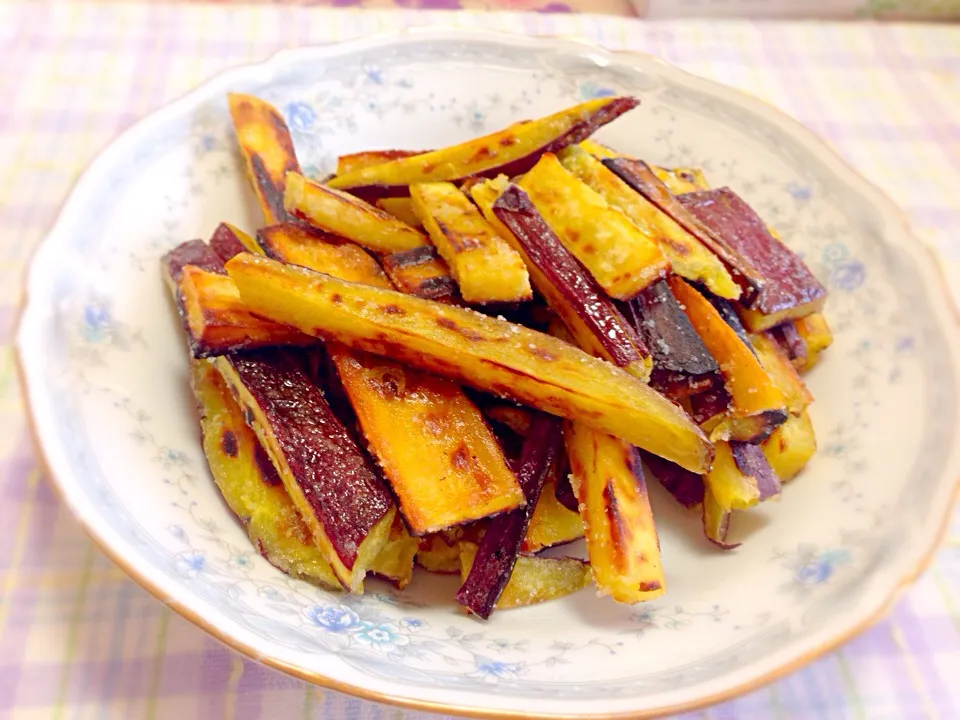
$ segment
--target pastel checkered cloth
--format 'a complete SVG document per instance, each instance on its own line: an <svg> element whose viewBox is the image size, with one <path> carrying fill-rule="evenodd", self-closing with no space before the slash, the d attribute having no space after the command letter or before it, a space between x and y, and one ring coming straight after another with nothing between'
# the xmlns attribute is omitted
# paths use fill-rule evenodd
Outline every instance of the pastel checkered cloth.
<svg viewBox="0 0 960 720"><path fill-rule="evenodd" d="M291 7L164 4L0 3L0 155L3 171L0 175L0 326L4 353L0 371L0 717L11 718L279 718L426 718L317 689L239 658L150 597L90 545L46 482L33 450L16 382L10 345L24 266L84 165L126 126L224 68L263 58L282 47L336 41L396 27L437 22L520 33L575 35L615 48L647 51L694 72L743 89L776 104L831 142L858 169L882 187L904 208L919 235L938 249L960 299L960 26L764 24L725 22L647 24L623 18L565 15L380 12L367 14ZM955 519L946 543L932 567L902 599L889 618L834 653L768 688L693 716L707 718L955 718L960 716L960 523Z"/></svg>

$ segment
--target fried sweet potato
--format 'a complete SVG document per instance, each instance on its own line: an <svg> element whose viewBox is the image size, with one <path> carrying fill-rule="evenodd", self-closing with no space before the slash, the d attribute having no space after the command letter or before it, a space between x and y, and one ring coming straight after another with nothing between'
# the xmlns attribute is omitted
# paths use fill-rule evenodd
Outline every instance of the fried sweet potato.
<svg viewBox="0 0 960 720"><path fill-rule="evenodd" d="M796 321L791 321L775 327L768 331L770 335L778 344L798 371L802 370L807 362L807 352L806 343L800 335L796 326Z"/></svg>
<svg viewBox="0 0 960 720"><path fill-rule="evenodd" d="M224 222L217 227L210 239L210 247L224 263L228 261L237 254L241 252L253 252L259 254L263 254L254 238L233 225Z"/></svg>
<svg viewBox="0 0 960 720"><path fill-rule="evenodd" d="M370 150L342 155L337 158L336 176L345 175L358 171L362 169L374 167L389 162L422 154L429 151L406 150L400 149L390 149L386 150Z"/></svg>
<svg viewBox="0 0 960 720"><path fill-rule="evenodd" d="M309 180L299 173L293 171L287 175L284 202L287 212L317 228L342 237L377 252L390 252L408 250L429 244L427 237L420 231L400 221L393 216L349 194Z"/></svg>
<svg viewBox="0 0 960 720"><path fill-rule="evenodd" d="M427 299L454 303L457 299L457 286L448 266L433 246L426 245L414 249L381 255L380 260L385 271L397 289L404 293Z"/></svg>
<svg viewBox="0 0 960 720"><path fill-rule="evenodd" d="M774 383L784 395L788 412L794 415L800 415L813 401L813 397L786 353L768 333L753 333L750 337L751 342L764 368Z"/></svg>
<svg viewBox="0 0 960 720"><path fill-rule="evenodd" d="M703 223L694 212L669 191L647 164L642 161L630 158L619 157L601 160L603 164L633 189L670 217L723 263L741 290L739 300L745 305L749 306L756 302L764 284L764 277L754 265L732 248L712 229Z"/></svg>
<svg viewBox="0 0 960 720"><path fill-rule="evenodd" d="M632 327L587 271L559 241L521 189L507 183L505 177L476 185L471 190L473 197L491 223L523 257L535 286L570 331L578 345L586 351L611 362L643 380L648 380L652 365L650 353Z"/></svg>
<svg viewBox="0 0 960 720"><path fill-rule="evenodd" d="M240 407L234 399L220 374L209 361L191 360L191 386L199 410L203 448L213 477L227 504L242 522L252 542L262 556L274 566L289 574L318 582L327 588L339 588L340 584L324 555L314 543L310 531L300 515L254 433L246 424Z"/></svg>
<svg viewBox="0 0 960 720"><path fill-rule="evenodd" d="M676 195L710 189L701 169L687 167L669 168L650 166L654 173L664 184L670 192Z"/></svg>
<svg viewBox="0 0 960 720"><path fill-rule="evenodd" d="M566 454L562 454L558 462L561 463L561 469L557 474L557 478L554 492L556 499L560 504L571 512L579 514L579 502L573 489L569 469L569 462Z"/></svg>
<svg viewBox="0 0 960 720"><path fill-rule="evenodd" d="M729 393L724 385L715 385L707 390L687 398L690 414L694 421L703 428L713 428L719 423L723 416L729 413L732 400Z"/></svg>
<svg viewBox="0 0 960 720"><path fill-rule="evenodd" d="M458 385L381 357L353 351L331 342L327 352L371 450L381 466L411 532L420 535L516 508L523 503L523 496L513 472L508 467L496 439L477 408ZM371 256L354 244L287 224L262 230L258 236L262 247L274 258L346 280L387 289L391 285Z"/></svg>
<svg viewBox="0 0 960 720"><path fill-rule="evenodd" d="M503 402L495 404L491 403L483 407L484 415L491 421L507 428L520 437L525 436L529 431L532 415L531 411L523 407L518 406L512 403Z"/></svg>
<svg viewBox="0 0 960 720"><path fill-rule="evenodd" d="M823 314L819 313L814 313L806 317L795 320L794 325L806 348L806 360L800 369L805 372L813 368L819 361L821 353L832 344L833 340L832 332Z"/></svg>
<svg viewBox="0 0 960 720"><path fill-rule="evenodd" d="M675 194L710 189L702 170L697 168L685 167L669 168L651 165L651 169L659 180L664 183L671 193ZM589 153L598 159L608 158L631 157L590 139L581 142L577 147Z"/></svg>
<svg viewBox="0 0 960 720"><path fill-rule="evenodd" d="M272 105L250 95L230 93L228 97L228 105L241 150L245 160L247 171L267 223L272 225L289 219L283 203L287 172L300 173L300 169L289 130L281 114Z"/></svg>
<svg viewBox="0 0 960 720"><path fill-rule="evenodd" d="M422 222L414 211L411 199L407 197L397 197L395 198L382 198L376 201L376 206L380 209L388 213L411 227L418 228Z"/></svg>
<svg viewBox="0 0 960 720"><path fill-rule="evenodd" d="M163 257L165 278L173 294L192 356L196 358L209 357L240 350L264 347L294 345L299 346L316 345L316 340L288 326L254 316L244 304L234 283L225 273L221 260L213 250L199 239L182 244Z"/></svg>
<svg viewBox="0 0 960 720"><path fill-rule="evenodd" d="M487 222L477 208L463 192L450 182L413 184L410 190L414 210L440 254L448 264L458 284L462 298L468 303L506 303L526 301L532 298L529 275L521 257Z"/></svg>
<svg viewBox="0 0 960 720"><path fill-rule="evenodd" d="M598 159L625 157L624 155L609 147L598 142L591 138L587 138L576 145L581 149Z"/></svg>
<svg viewBox="0 0 960 720"><path fill-rule="evenodd" d="M556 338L466 309L415 298L392 291L347 282L244 253L232 259L226 268L240 289L243 300L257 313L276 321L289 322L315 336L328 338L363 351L381 355L443 375L550 413L576 419L610 433L699 473L705 471L711 460L711 444L680 408L629 374Z"/></svg>
<svg viewBox="0 0 960 720"><path fill-rule="evenodd" d="M727 415L709 429L712 440L760 441L787 418L785 397L753 352L752 347L745 343L707 298L680 278L672 276L670 280L671 289L707 348L719 364L726 388L731 400Z"/></svg>
<svg viewBox="0 0 960 720"><path fill-rule="evenodd" d="M741 316L748 330L757 332L769 329L787 320L805 316L821 310L826 299L826 290L800 258L783 243L771 234L767 227L751 207L728 187L686 194L678 197L683 206L716 235L729 249L748 262L757 273L754 279L755 297L745 296Z"/></svg>
<svg viewBox="0 0 960 720"><path fill-rule="evenodd" d="M562 163L566 168L603 197L609 204L623 212L645 236L655 241L671 265L674 272L689 280L702 283L717 296L732 299L739 298L741 291L722 262L696 238L644 196L629 185L608 168L593 154L584 150L585 143L565 149L560 155Z"/></svg>
<svg viewBox="0 0 960 720"><path fill-rule="evenodd" d="M732 543L727 540L732 515L732 511L722 507L708 486L705 491L702 507L702 519L704 536L712 543L721 549L726 550L736 549L742 543Z"/></svg>
<svg viewBox="0 0 960 720"><path fill-rule="evenodd" d="M586 542L594 579L601 593L608 594L618 602L630 604L659 597L665 590L665 581L660 559L659 541L650 506L639 451L623 441L576 422L564 424L564 436L571 469L573 488L577 496L586 535Z"/></svg>
<svg viewBox="0 0 960 720"><path fill-rule="evenodd" d="M183 242L162 256L161 263L164 280L171 292L176 292L185 267L191 266L208 272L222 275L226 274L224 261L220 257L210 246L200 239Z"/></svg>
<svg viewBox="0 0 960 720"><path fill-rule="evenodd" d="M570 510L556 498L557 477L555 472L551 472L551 476L547 480L534 511L521 547L523 553L535 553L546 548L567 543L584 537L584 524L578 512Z"/></svg>
<svg viewBox="0 0 960 720"><path fill-rule="evenodd" d="M494 607L498 610L535 605L571 594L589 586L591 578L590 566L582 560L574 558L557 558L520 555L516 560L505 586ZM475 561L478 549L476 544L462 541L459 545L459 557L461 577L465 580L469 576Z"/></svg>
<svg viewBox="0 0 960 720"><path fill-rule="evenodd" d="M764 454L777 476L784 482L791 480L800 472L816 452L817 444L813 425L808 413L804 411L798 415L790 417L784 424L777 428L761 446Z"/></svg>
<svg viewBox="0 0 960 720"><path fill-rule="evenodd" d="M394 491L400 509L412 533L421 535L515 509L524 503L523 494L515 476L507 465L499 445L479 411L458 386L444 379L412 370L385 358L362 354L333 345L329 351L365 435Z"/></svg>
<svg viewBox="0 0 960 720"><path fill-rule="evenodd" d="M656 242L643 232L618 208L609 204L602 195L580 180L563 166L553 153L544 153L534 167L517 183L527 194L541 216L566 249L577 258L609 296L621 300L629 300L669 273L670 265Z"/></svg>
<svg viewBox="0 0 960 720"><path fill-rule="evenodd" d="M406 195L408 186L422 182L454 181L475 176L492 177L502 173L512 178L529 170L544 152L555 152L568 145L580 142L601 127L638 105L638 100L628 97L609 97L588 101L535 121L513 125L500 131L452 146L339 175L330 181L331 188L345 189L364 197L381 197L395 195Z"/></svg>
<svg viewBox="0 0 960 720"><path fill-rule="evenodd" d="M642 453L643 462L651 473L672 496L686 508L693 508L703 503L705 490L702 476L684 469L659 457L646 453Z"/></svg>
<svg viewBox="0 0 960 720"><path fill-rule="evenodd" d="M460 553L457 536L449 531L438 532L419 538L418 550L416 556L416 562L429 572L444 574L456 574L460 572Z"/></svg>
<svg viewBox="0 0 960 720"><path fill-rule="evenodd" d="M370 566L371 573L390 582L396 587L401 590L407 586L413 577L415 558L419 545L418 539L409 534L399 514L394 517L388 537L383 547Z"/></svg>
<svg viewBox="0 0 960 720"><path fill-rule="evenodd" d="M745 510L780 494L780 481L758 445L735 442L717 442L716 455L712 468L704 477L706 492L704 503L704 531L707 538L722 547L728 547L726 540L730 515L735 510Z"/></svg>
<svg viewBox="0 0 960 720"><path fill-rule="evenodd" d="M179 286L192 350L194 357L210 357L240 350L277 346L306 346L316 344L315 340L288 326L260 318L252 314L242 301L235 285L229 277L190 266L184 268Z"/></svg>
<svg viewBox="0 0 960 720"><path fill-rule="evenodd" d="M348 281L388 288L392 285L375 259L358 245L328 233L292 223L285 223L260 229L257 234L257 242L266 256L282 262L329 273Z"/></svg>
<svg viewBox="0 0 960 720"><path fill-rule="evenodd" d="M217 367L243 409L244 417L256 433L317 544L346 590L355 591L386 541L396 512L388 490L368 460L327 405L320 390L286 353L274 351L259 351L254 354L222 356L217 359ZM232 260L254 256L245 253Z"/></svg>
<svg viewBox="0 0 960 720"><path fill-rule="evenodd" d="M705 346L671 291L667 281L662 280L643 291L639 296L625 306L624 315L630 319L652 354L653 366L650 381L650 385L667 396L676 400L702 392L722 382L718 364Z"/></svg>
<svg viewBox="0 0 960 720"><path fill-rule="evenodd" d="M560 421L550 415L538 414L532 421L530 431L524 441L520 456L516 464L517 474L526 502L525 506L499 516L491 520L480 542L461 586L455 596L456 601L472 612L485 620L489 617L510 578L532 515L541 495L545 480L559 452L562 440Z"/></svg>

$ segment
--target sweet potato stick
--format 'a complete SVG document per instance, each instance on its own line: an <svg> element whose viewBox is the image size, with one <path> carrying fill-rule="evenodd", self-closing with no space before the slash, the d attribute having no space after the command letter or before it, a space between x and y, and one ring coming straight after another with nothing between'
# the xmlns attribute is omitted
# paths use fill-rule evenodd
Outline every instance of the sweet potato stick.
<svg viewBox="0 0 960 720"><path fill-rule="evenodd" d="M709 473L704 476L705 491L704 506L704 532L707 538L719 546L727 549L737 546L727 543L727 535L732 511L747 509L780 494L781 483L758 445L735 442L719 442L716 447L717 452L714 464Z"/></svg>
<svg viewBox="0 0 960 720"><path fill-rule="evenodd" d="M718 364L705 346L671 291L666 280L654 284L625 306L624 315L630 319L650 350L653 358L653 370L651 374L651 386L673 399L680 399L703 391L722 382Z"/></svg>
<svg viewBox="0 0 960 720"><path fill-rule="evenodd" d="M808 413L804 410L800 415L791 417L765 440L761 446L765 456L782 483L785 483L795 478L816 452L817 444L813 424Z"/></svg>
<svg viewBox="0 0 960 720"><path fill-rule="evenodd" d="M515 510L493 519L481 539L468 576L455 596L456 601L483 619L488 618L511 576L534 508L538 501L549 469L559 451L561 443L561 428L559 420L548 415L538 415L533 420L517 465L517 473L526 501L526 507Z"/></svg>
<svg viewBox="0 0 960 720"><path fill-rule="evenodd" d="M652 514L639 452L627 443L579 423L564 423L564 434L571 471L573 488L578 498L594 579L601 593L608 594L618 602L630 604L657 597L665 592L665 580L660 558L659 540Z"/></svg>
<svg viewBox="0 0 960 720"><path fill-rule="evenodd" d="M391 150L370 150L347 154L339 156L337 160L336 176L344 175L392 161L426 153L429 150L413 150L393 149Z"/></svg>
<svg viewBox="0 0 960 720"><path fill-rule="evenodd" d="M440 254L446 261L457 281L462 298L468 303L505 303L526 301L532 298L529 276L523 259L488 223L477 208L461 190L451 183L437 182L411 185L413 208Z"/></svg>
<svg viewBox="0 0 960 720"><path fill-rule="evenodd" d="M240 519L256 549L268 562L291 575L308 578L330 588L340 587L340 583L321 550L314 544L312 536L253 431L245 423L241 409L213 364L207 361L191 360L191 386L199 409L203 447L212 475L228 506Z"/></svg>
<svg viewBox="0 0 960 720"><path fill-rule="evenodd" d="M320 229L348 239L371 250L384 253L407 250L430 244L428 238L420 231L402 222L386 212L377 208L350 194L309 180L299 173L291 172L286 177L284 206L291 215Z"/></svg>
<svg viewBox="0 0 960 720"><path fill-rule="evenodd" d="M419 182L453 181L475 176L491 177L502 173L510 177L521 174L534 165L543 153L557 151L570 144L580 142L599 128L638 105L638 100L628 97L612 97L588 101L532 122L516 124L497 132L456 145L422 154L356 170L333 178L328 185L364 197L378 197L408 194L408 187Z"/></svg>
<svg viewBox="0 0 960 720"><path fill-rule="evenodd" d="M399 291L422 298L454 303L458 300L457 284L451 275L449 267L439 254L435 247L425 245L410 250L394 252L380 255L380 260L384 270Z"/></svg>
<svg viewBox="0 0 960 720"><path fill-rule="evenodd" d="M702 477L665 460L647 453L642 453L643 460L650 472L661 484L680 504L689 509L700 505L704 499L704 482Z"/></svg>
<svg viewBox="0 0 960 720"><path fill-rule="evenodd" d="M543 557L519 555L506 583L495 605L497 610L529 606L560 598L588 587L591 583L591 573L589 564L580 559L567 557ZM478 550L477 544L462 541L459 545L459 558L461 566L461 577L467 580L475 563Z"/></svg>
<svg viewBox="0 0 960 720"><path fill-rule="evenodd" d="M286 176L288 172L300 173L300 166L296 157L290 132L283 118L276 108L260 99L249 95L230 93L228 97L229 108L241 150L246 163L247 172L259 201L262 212L268 224L283 222L289 219L283 203Z"/></svg>
<svg viewBox="0 0 960 720"><path fill-rule="evenodd" d="M276 346L306 346L316 344L316 340L290 327L254 316L244 304L234 283L225 273L223 264L215 252L199 239L182 244L164 256L163 267L165 280L173 295L192 356L196 358L211 357L239 350Z"/></svg>
<svg viewBox="0 0 960 720"><path fill-rule="evenodd" d="M367 570L387 540L395 511L389 492L365 456L327 405L321 392L289 356L278 351L260 351L254 354L224 356L217 359L217 365L278 472L284 485L311 531L313 537L345 589L356 592Z"/></svg>
<svg viewBox="0 0 960 720"><path fill-rule="evenodd" d="M721 314L707 298L680 278L673 276L670 280L671 289L712 356L718 361L731 400L729 412L714 427L710 427L711 438L717 440L760 441L769 435L775 427L787 419L785 397L761 364L748 341L744 342L736 330L726 322Z"/></svg>
<svg viewBox="0 0 960 720"><path fill-rule="evenodd" d="M243 253L229 262L226 268L239 287L243 301L263 317L290 322L313 335L334 340L357 349L384 356L449 377L551 413L580 420L699 473L709 468L712 451L709 441L680 408L631 375L556 338L469 310L407 296L393 291L359 285Z"/></svg>
<svg viewBox="0 0 960 720"><path fill-rule="evenodd" d="M821 310L826 300L827 291L800 258L782 242L771 234L767 227L752 208L728 187L680 195L677 200L705 227L711 230L730 250L746 260L756 270L759 281L756 298L746 298L741 315L747 328L754 332L766 330L787 320L805 316Z"/></svg>
<svg viewBox="0 0 960 720"><path fill-rule="evenodd" d="M232 225L224 222L217 227L210 239L210 247L219 257L224 264L238 253L246 251L260 254L260 250L257 246L256 240L246 233Z"/></svg>

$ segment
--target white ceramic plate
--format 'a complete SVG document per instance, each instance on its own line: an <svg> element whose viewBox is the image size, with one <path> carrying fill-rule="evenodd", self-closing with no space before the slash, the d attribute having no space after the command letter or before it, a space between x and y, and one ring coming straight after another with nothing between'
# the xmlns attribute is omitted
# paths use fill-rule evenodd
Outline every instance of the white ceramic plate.
<svg viewBox="0 0 960 720"><path fill-rule="evenodd" d="M137 125L105 152L83 177L33 262L18 346L39 443L66 501L95 540L146 588L215 636L254 658L318 683L397 704L488 716L560 716L643 715L687 708L731 696L797 667L865 626L921 568L935 547L960 477L958 335L936 268L893 206L799 125L752 99L641 56L614 54L580 44L469 33L418 32L339 46L286 52L263 64L228 72ZM660 493L653 498L670 588L664 600L629 608L586 592L538 607L497 613L486 625L459 613L450 599L456 583L425 575L403 594L372 581L361 598L325 592L280 574L258 556L219 498L202 456L183 346L158 270L159 255L185 239L208 236L221 219L254 230L258 212L240 168L224 99L228 89L256 93L284 109L306 171L322 175L340 153L375 147L436 147L613 91L640 96L643 106L603 130L598 139L662 165L700 165L713 185L728 184L745 197L805 258L831 291L827 312L837 340L810 379L820 452L800 478L738 528L745 545L734 552L720 553L701 539L697 521Z"/></svg>

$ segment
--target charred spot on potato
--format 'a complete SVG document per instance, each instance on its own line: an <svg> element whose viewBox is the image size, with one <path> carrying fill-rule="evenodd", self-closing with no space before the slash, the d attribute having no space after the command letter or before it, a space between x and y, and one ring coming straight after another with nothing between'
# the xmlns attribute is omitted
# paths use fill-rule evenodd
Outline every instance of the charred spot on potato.
<svg viewBox="0 0 960 720"><path fill-rule="evenodd" d="M544 348L534 344L532 344L527 347L527 352L536 357L546 362L551 362L556 361L557 357Z"/></svg>
<svg viewBox="0 0 960 720"><path fill-rule="evenodd" d="M385 262L399 269L424 264L435 260L439 258L436 248L431 245L424 245L410 250L400 251L392 253L385 258Z"/></svg>
<svg viewBox="0 0 960 720"><path fill-rule="evenodd" d="M497 154L493 152L490 147L486 145L483 145L478 148L468 160L467 163L474 163L483 161L495 157Z"/></svg>
<svg viewBox="0 0 960 720"><path fill-rule="evenodd" d="M426 299L438 299L452 296L456 290L456 284L452 277L446 276L444 277L432 277L421 281L415 294L419 297Z"/></svg>
<svg viewBox="0 0 960 720"><path fill-rule="evenodd" d="M602 494L606 514L609 519L613 549L617 557L617 563L622 566L624 560L623 551L628 545L627 538L630 532L624 523L624 519L619 507L619 502L616 495L615 480L609 477Z"/></svg>
<svg viewBox="0 0 960 720"><path fill-rule="evenodd" d="M443 328L457 333L466 339L475 342L479 342L485 340L485 336L471 329L462 327L453 320L442 316L435 319L436 324Z"/></svg>
<svg viewBox="0 0 960 720"><path fill-rule="evenodd" d="M451 454L451 461L454 467L460 470L465 470L470 466L471 460L470 452L466 445L461 442Z"/></svg>
<svg viewBox="0 0 960 720"><path fill-rule="evenodd" d="M257 466L261 480L268 486L279 486L282 481L274 465L266 451L258 442L254 447L254 460Z"/></svg>
<svg viewBox="0 0 960 720"><path fill-rule="evenodd" d="M405 315L407 312L395 304L387 304L389 305L382 306L381 309L384 313L388 314L397 315Z"/></svg>
<svg viewBox="0 0 960 720"><path fill-rule="evenodd" d="M661 589L661 585L658 581L644 582L643 581L638 584L638 589L642 592L652 592Z"/></svg>
<svg viewBox="0 0 960 720"><path fill-rule="evenodd" d="M278 185L272 177L260 155L252 152L249 156L250 171L264 203L269 207L274 219L282 221L291 219L284 207L284 189L282 185ZM299 170L299 167L291 167L290 170Z"/></svg>
<svg viewBox="0 0 960 720"><path fill-rule="evenodd" d="M672 251L681 256L687 256L691 251L690 246L679 243L670 237L664 234L657 237L659 243L668 245Z"/></svg>
<svg viewBox="0 0 960 720"><path fill-rule="evenodd" d="M381 395L391 399L395 399L403 396L406 388L406 379L404 373L391 369L385 369L380 375L376 388Z"/></svg>
<svg viewBox="0 0 960 720"><path fill-rule="evenodd" d="M340 304L343 300L342 296L338 293L333 293L331 296L331 301L335 304Z"/></svg>
<svg viewBox="0 0 960 720"><path fill-rule="evenodd" d="M510 147L518 142L518 139L515 135L509 134L500 138L499 142L498 144L502 147Z"/></svg>
<svg viewBox="0 0 960 720"><path fill-rule="evenodd" d="M232 458L236 458L238 451L238 445L236 436L231 429L225 429L221 436L220 442L221 448L225 454Z"/></svg>

